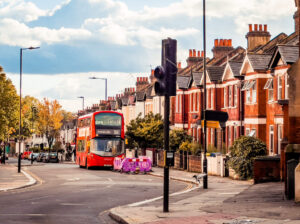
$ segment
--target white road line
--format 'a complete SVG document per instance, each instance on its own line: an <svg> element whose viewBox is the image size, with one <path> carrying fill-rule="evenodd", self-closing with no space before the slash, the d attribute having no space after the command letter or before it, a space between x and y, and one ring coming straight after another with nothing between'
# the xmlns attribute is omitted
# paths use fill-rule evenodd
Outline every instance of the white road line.
<svg viewBox="0 0 300 224"><path fill-rule="evenodd" d="M159 196L161 197L157 197L152 199L145 200L143 201L130 204L127 206L134 207L139 206L145 204L159 200L163 198L163 196ZM190 192L194 190L201 188L198 186L199 187L194 187L190 189L183 191L177 192L170 194L170 196L174 196L179 195Z"/></svg>
<svg viewBox="0 0 300 224"><path fill-rule="evenodd" d="M83 206L86 204L74 203L60 203L60 205L69 206Z"/></svg>

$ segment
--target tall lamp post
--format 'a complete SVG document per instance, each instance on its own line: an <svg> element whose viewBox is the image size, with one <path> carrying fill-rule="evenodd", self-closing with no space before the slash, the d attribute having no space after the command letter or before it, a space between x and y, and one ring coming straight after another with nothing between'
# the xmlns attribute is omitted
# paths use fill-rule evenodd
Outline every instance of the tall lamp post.
<svg viewBox="0 0 300 224"><path fill-rule="evenodd" d="M203 179L203 189L207 189L208 187L207 167L207 159L206 155L207 151L207 129L206 110L206 103L207 105L206 98L207 91L206 93L206 0L203 0L203 48L204 52L203 69L203 78L204 84L203 82L204 94L203 98L204 106L203 104L204 109L203 113L204 133L204 150L203 169L204 173L206 174Z"/></svg>
<svg viewBox="0 0 300 224"><path fill-rule="evenodd" d="M20 90L19 107L19 147L18 164L18 173L22 172L21 171L21 138L22 130L21 132L22 127L21 123L22 119L21 113L22 109L22 58L23 50L31 50L38 49L41 47L31 47L27 48L20 48Z"/></svg>
<svg viewBox="0 0 300 224"><path fill-rule="evenodd" d="M93 77L89 77L89 79L98 79L105 80L105 99L107 102L107 78L103 78Z"/></svg>
<svg viewBox="0 0 300 224"><path fill-rule="evenodd" d="M81 96L77 97L82 99L82 109L84 112L84 96Z"/></svg>

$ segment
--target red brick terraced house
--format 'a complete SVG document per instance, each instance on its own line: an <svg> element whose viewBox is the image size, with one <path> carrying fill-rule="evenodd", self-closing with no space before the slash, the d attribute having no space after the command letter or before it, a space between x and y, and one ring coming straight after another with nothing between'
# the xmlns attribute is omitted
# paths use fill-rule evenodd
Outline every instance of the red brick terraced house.
<svg viewBox="0 0 300 224"><path fill-rule="evenodd" d="M289 86L287 81L288 77L287 71L293 63L297 62L299 55L299 46L295 45L278 45L272 57L270 64L271 77L269 78L264 87L266 91L266 110L267 114L266 131L266 143L269 150L269 155L281 154L281 144L282 140L288 138L288 97L288 90ZM295 44L294 40L291 40L288 44L294 43Z"/></svg>
<svg viewBox="0 0 300 224"><path fill-rule="evenodd" d="M240 74L240 70L242 66L242 62L238 61L228 61L225 68L222 78L222 101L221 106L223 111L228 113L228 121L226 122L225 133L223 140L227 149L233 144L234 140L238 138L245 133L243 131L244 112L243 93L241 89L243 78Z"/></svg>
<svg viewBox="0 0 300 224"><path fill-rule="evenodd" d="M208 66L206 72L206 109L209 110L214 110L221 111L223 98L222 93L222 77L224 72L225 66ZM207 145L210 146L220 149L222 148L223 138L223 134L222 129L218 128L219 129L208 127L207 128ZM203 85L203 75L200 84Z"/></svg>
<svg viewBox="0 0 300 224"><path fill-rule="evenodd" d="M241 68L241 73L244 77L244 82L241 90L244 91L244 123L245 135L256 137L260 139L265 142L266 140L266 92L264 91L264 87L267 81L271 76L268 72L268 65L272 56L267 54L247 54Z"/></svg>

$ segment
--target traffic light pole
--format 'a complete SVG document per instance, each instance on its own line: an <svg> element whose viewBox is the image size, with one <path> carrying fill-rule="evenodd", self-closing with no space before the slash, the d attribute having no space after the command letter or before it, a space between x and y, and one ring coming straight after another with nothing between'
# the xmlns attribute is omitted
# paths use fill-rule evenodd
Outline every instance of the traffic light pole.
<svg viewBox="0 0 300 224"><path fill-rule="evenodd" d="M204 93L203 100L204 112L203 116L204 124L203 126L204 130L204 151L203 168L203 172L206 174L203 179L203 189L207 189L208 187L207 167L207 159L206 155L207 151L207 128L206 109L206 97L207 93L206 88L206 15L205 17L206 9L206 3L205 5L206 0L203 0L203 45L204 51L203 70L203 78L204 84L203 82Z"/></svg>
<svg viewBox="0 0 300 224"><path fill-rule="evenodd" d="M166 94L165 97L164 116L164 153L165 157L167 157L167 153L169 150L169 122L170 102L170 98L168 94ZM167 161L167 158L165 158L166 164L165 162L164 171L164 186L163 205L163 212L169 212L169 165Z"/></svg>

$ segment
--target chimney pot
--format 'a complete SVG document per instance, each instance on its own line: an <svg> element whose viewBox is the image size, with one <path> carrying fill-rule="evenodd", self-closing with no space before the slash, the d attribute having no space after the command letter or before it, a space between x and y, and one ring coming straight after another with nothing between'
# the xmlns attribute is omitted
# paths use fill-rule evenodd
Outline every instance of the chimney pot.
<svg viewBox="0 0 300 224"><path fill-rule="evenodd" d="M193 57L196 57L196 51L197 50L193 49Z"/></svg>
<svg viewBox="0 0 300 224"><path fill-rule="evenodd" d="M219 46L224 46L224 40L222 39L220 39Z"/></svg>
<svg viewBox="0 0 300 224"><path fill-rule="evenodd" d="M250 32L254 31L252 29L252 24L249 24L249 32Z"/></svg>
<svg viewBox="0 0 300 224"><path fill-rule="evenodd" d="M154 69L151 69L151 75L154 75Z"/></svg>
<svg viewBox="0 0 300 224"><path fill-rule="evenodd" d="M178 62L178 67L177 65L178 69L181 69L181 62Z"/></svg>
<svg viewBox="0 0 300 224"><path fill-rule="evenodd" d="M232 39L229 39L228 42L228 46L231 47L232 47Z"/></svg>
<svg viewBox="0 0 300 224"><path fill-rule="evenodd" d="M201 54L199 50L198 53L197 57L201 57Z"/></svg>
<svg viewBox="0 0 300 224"><path fill-rule="evenodd" d="M226 39L224 39L224 46L226 46L227 48L228 44L228 40Z"/></svg>
<svg viewBox="0 0 300 224"><path fill-rule="evenodd" d="M192 49L189 49L189 57L192 57Z"/></svg>
<svg viewBox="0 0 300 224"><path fill-rule="evenodd" d="M215 39L214 42L215 47L217 47L219 42L218 39Z"/></svg>
<svg viewBox="0 0 300 224"><path fill-rule="evenodd" d="M264 31L267 32L267 24L264 24Z"/></svg>
<svg viewBox="0 0 300 224"><path fill-rule="evenodd" d="M262 24L259 24L259 31L262 31Z"/></svg>
<svg viewBox="0 0 300 224"><path fill-rule="evenodd" d="M204 51L201 51L201 57L204 58Z"/></svg>
<svg viewBox="0 0 300 224"><path fill-rule="evenodd" d="M258 31L258 24L254 24L254 31Z"/></svg>

